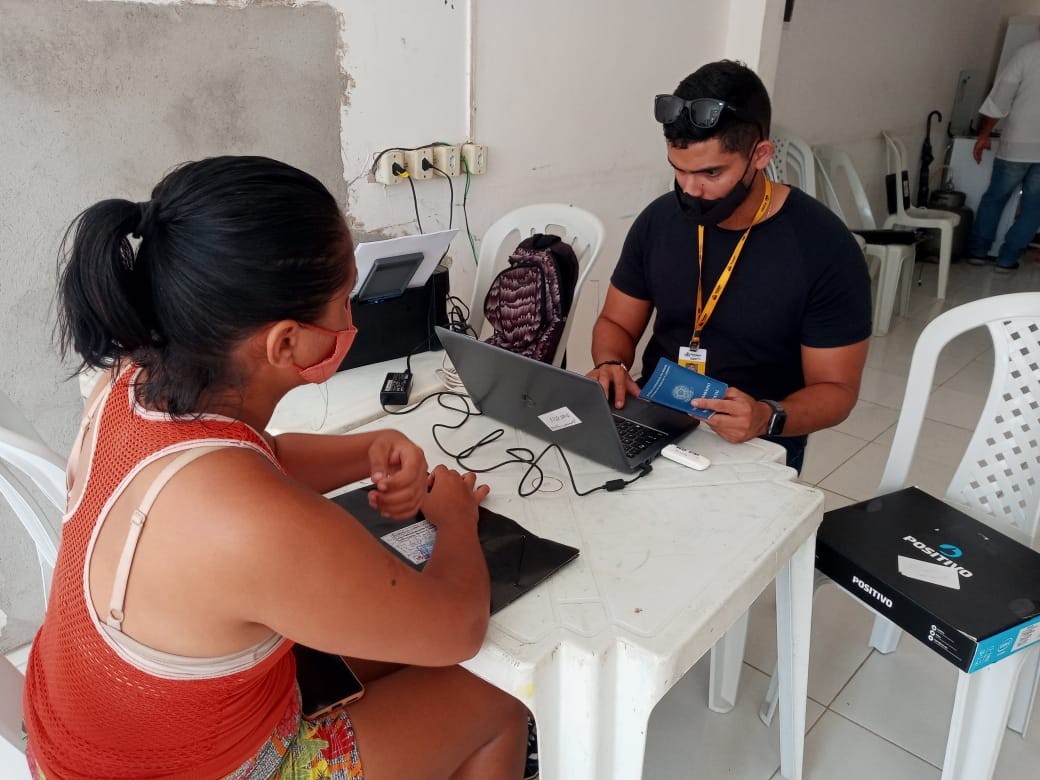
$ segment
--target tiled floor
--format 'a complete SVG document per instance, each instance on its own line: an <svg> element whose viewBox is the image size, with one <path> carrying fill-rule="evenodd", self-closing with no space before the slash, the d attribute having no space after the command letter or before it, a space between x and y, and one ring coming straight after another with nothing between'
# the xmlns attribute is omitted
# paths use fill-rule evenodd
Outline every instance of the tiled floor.
<svg viewBox="0 0 1040 780"><path fill-rule="evenodd" d="M814 602L804 780L938 780L956 684L956 670L913 638L904 637L895 653L882 656L867 646L872 620L870 613L837 587L824 587ZM936 265L918 264L924 283L913 290L908 316L894 318L889 335L872 340L858 407L843 425L813 435L802 479L825 490L827 510L869 497L878 485L897 422L913 347L926 322L942 311L974 299L1011 292L1040 290L1040 263L1029 257L1016 273L1006 276L960 263L952 265L947 301L935 300ZM651 718L643 780L779 780L778 722L768 729L756 717L775 658L775 605L771 589L753 606L738 705L730 714L718 715L707 710L707 658L703 659L660 703ZM943 494L982 407L993 365L987 334L973 330L954 342L939 359L936 382L911 477L918 485L938 496ZM996 773L997 780L1024 780L1040 774L1040 698L1026 739L1007 731Z"/></svg>
<svg viewBox="0 0 1040 780"><path fill-rule="evenodd" d="M871 619L867 611L837 588L824 588L815 600L811 651L805 768L806 780L938 780L956 679L956 670L912 638L904 638L895 654L882 656L867 648ZM1040 288L1040 264L1029 261L1015 274L1000 277L989 269L954 264L945 305L934 299L936 266L923 264L923 285L915 288L907 317L895 317L889 335L873 340L858 407L843 425L814 435L802 479L825 490L827 508L835 508L870 496L878 484L898 415L913 346L924 324L943 310L980 297ZM756 716L775 657L775 609L771 589L753 607L738 706L730 714L716 715L707 710L707 662L704 658L661 702L651 717L644 780L779 780L778 724L767 730ZM965 444L981 409L991 365L983 333L968 333L940 359L937 383L912 478L923 487L940 496L956 465L952 455ZM1026 740L1007 731L996 775L998 780L1035 778L1040 762L1040 702ZM0 742L0 778L27 777L20 756Z"/></svg>

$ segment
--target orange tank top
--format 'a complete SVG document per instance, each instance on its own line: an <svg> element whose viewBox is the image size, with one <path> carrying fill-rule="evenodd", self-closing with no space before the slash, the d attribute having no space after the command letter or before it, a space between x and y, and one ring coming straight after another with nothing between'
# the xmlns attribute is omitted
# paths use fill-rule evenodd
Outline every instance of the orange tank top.
<svg viewBox="0 0 1040 780"><path fill-rule="evenodd" d="M145 410L134 399L133 380L140 370L133 366L118 377L96 417L96 443L81 498L65 519L45 620L35 638L25 675L24 720L33 756L46 777L56 780L96 780L100 778L218 778L237 769L264 744L295 697L295 667L288 640L275 643L268 653L243 670L211 677L180 679L142 670L121 656L111 638L104 633L87 592L89 554L109 504L140 469L162 456L202 445L242 446L255 449L274 461L273 453L260 435L246 424L223 417L175 418Z"/></svg>

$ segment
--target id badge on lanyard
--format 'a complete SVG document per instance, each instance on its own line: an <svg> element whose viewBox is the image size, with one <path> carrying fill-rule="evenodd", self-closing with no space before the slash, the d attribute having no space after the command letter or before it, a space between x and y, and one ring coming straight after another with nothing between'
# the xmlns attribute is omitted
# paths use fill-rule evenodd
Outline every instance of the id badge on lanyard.
<svg viewBox="0 0 1040 780"><path fill-rule="evenodd" d="M700 346L702 333L724 289L727 284L752 228L764 219L768 212L772 195L772 183L767 177L764 181L764 190L763 197L753 220L743 233L708 298L707 305L703 305L703 292L701 283L704 254L704 225L698 225L698 280L696 310L693 331L689 346L680 347L677 363L706 376L707 350Z"/></svg>
<svg viewBox="0 0 1040 780"><path fill-rule="evenodd" d="M689 368L703 375L706 375L707 353L706 348L680 347L678 357L677 363L682 366Z"/></svg>

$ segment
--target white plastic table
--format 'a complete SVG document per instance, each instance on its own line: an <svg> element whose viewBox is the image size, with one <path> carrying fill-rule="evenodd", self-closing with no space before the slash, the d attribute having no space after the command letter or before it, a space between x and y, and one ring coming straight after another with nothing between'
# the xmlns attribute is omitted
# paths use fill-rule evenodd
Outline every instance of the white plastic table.
<svg viewBox="0 0 1040 780"><path fill-rule="evenodd" d="M494 617L480 652L462 666L524 701L538 722L541 775L545 780L628 780L641 777L648 719L655 704L747 610L758 595L775 579L777 595L781 735L781 772L789 780L801 778L816 528L822 520L822 493L793 481L794 471L778 463L783 449L761 440L731 446L706 430L695 430L683 443L713 459L712 468L699 473L658 458L650 475L622 491L576 497L569 487L520 499L515 490L525 467L516 465L479 477L493 488L486 505L537 533L580 548L580 558ZM459 417L431 400L413 414L376 420L360 430L395 427L424 447L429 462L458 466L434 444L430 425L435 422L455 422ZM479 416L459 430L440 433L441 442L456 453L499 425ZM540 451L539 441L511 429L486 452L467 461L467 467L489 465L503 458L506 446L527 446ZM597 485L619 474L578 456L568 457L581 490ZM568 480L556 453L542 461L548 475ZM326 419L326 426L346 429L350 424Z"/></svg>
<svg viewBox="0 0 1040 780"><path fill-rule="evenodd" d="M734 446L698 428L681 443L709 457L714 465L700 473L658 458L650 475L620 492L575 496L568 485L524 499L515 492L524 467L514 465L480 478L493 488L486 505L539 534L580 548L580 558L492 618L482 649L463 666L523 701L537 719L542 780L630 780L641 777L648 719L655 704L743 616L757 596L775 579L777 598L782 776L788 780L801 780L816 530L822 520L823 498L818 490L793 482L794 471L782 465L783 449L761 439ZM323 386L297 387L277 407L267 430L332 433L383 427L396 427L424 447L430 464L456 465L434 443L430 426L437 421L455 422L458 416L430 401L413 414L388 418L377 397L387 371L404 371L404 359L342 371ZM413 356L413 402L441 389L433 371L442 364L442 351ZM462 430L442 434L441 441L456 453L498 425L487 418L472 418ZM568 457L581 490L622 475L578 456ZM466 462L468 468L497 462L507 446L543 447L538 441L510 429L489 451ZM555 452L541 463L550 477L568 479ZM91 377L80 377L86 393ZM550 479L543 488L558 486Z"/></svg>
<svg viewBox="0 0 1040 780"><path fill-rule="evenodd" d="M279 403L267 428L268 432L275 435L285 432L316 433L343 433L366 423L387 416L379 401L379 391L388 372L405 372L406 362L404 357L339 372L323 385L305 385L293 389ZM411 396L413 402L425 397L436 390L443 389L434 372L443 363L445 352L420 352L410 358L413 377Z"/></svg>

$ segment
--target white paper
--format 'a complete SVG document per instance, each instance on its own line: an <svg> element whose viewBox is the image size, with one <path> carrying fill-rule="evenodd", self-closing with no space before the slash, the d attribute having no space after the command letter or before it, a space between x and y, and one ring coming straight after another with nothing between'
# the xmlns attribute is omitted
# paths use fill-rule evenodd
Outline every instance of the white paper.
<svg viewBox="0 0 1040 780"><path fill-rule="evenodd" d="M1011 652L1016 651L1028 645L1037 640L1040 640L1040 623L1035 623L1021 629L1018 634Z"/></svg>
<svg viewBox="0 0 1040 780"><path fill-rule="evenodd" d="M431 557L436 535L436 529L425 520L421 520L385 535L381 539L414 564L423 564Z"/></svg>
<svg viewBox="0 0 1040 780"><path fill-rule="evenodd" d="M556 431L580 424L581 420L567 407L561 407L537 416L551 431Z"/></svg>
<svg viewBox="0 0 1040 780"><path fill-rule="evenodd" d="M956 590L960 589L959 574L953 569L942 565L898 555L898 567L899 573L906 577Z"/></svg>
<svg viewBox="0 0 1040 780"><path fill-rule="evenodd" d="M441 231L400 237L378 241L360 243L355 246L355 256L357 271L357 277L352 296L356 294L369 275L377 259L419 252L423 253L423 260L407 286L410 288L423 286L428 280L459 229Z"/></svg>

